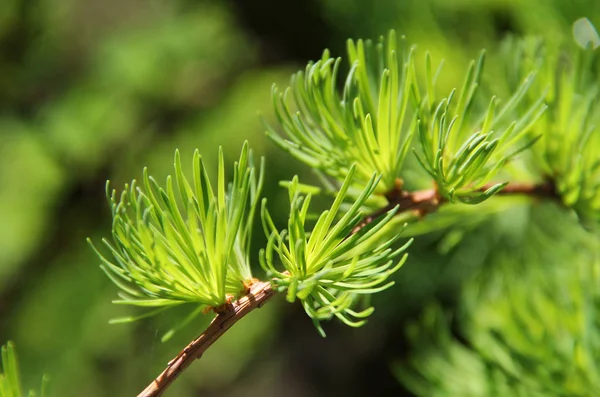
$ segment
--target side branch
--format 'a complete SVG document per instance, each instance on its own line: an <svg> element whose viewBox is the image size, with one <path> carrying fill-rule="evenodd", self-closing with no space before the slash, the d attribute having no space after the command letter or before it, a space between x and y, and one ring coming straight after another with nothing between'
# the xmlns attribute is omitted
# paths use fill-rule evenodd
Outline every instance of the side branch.
<svg viewBox="0 0 600 397"><path fill-rule="evenodd" d="M398 205L399 209L397 214L409 212L413 212L421 217L438 210L441 205L448 201L439 195L437 188L408 192L402 189L402 182L398 180L395 189L389 192L385 195L388 201L387 205L364 218L361 223L352 230L351 234L355 234L364 227L371 223L376 218L386 213ZM539 184L517 183L510 183L500 191L496 193L496 196L519 195L557 200L560 198L553 183L549 182ZM493 185L487 185L477 190L484 192Z"/></svg>
<svg viewBox="0 0 600 397"><path fill-rule="evenodd" d="M200 358L209 347L234 324L254 309L259 308L273 296L277 293L272 287L270 282L266 282L258 281L252 285L248 294L233 302L226 305L225 309L216 316L205 331L185 348L173 359L168 364L167 368L149 385L137 396L140 397L151 397L160 396L179 375L184 370L195 360Z"/></svg>

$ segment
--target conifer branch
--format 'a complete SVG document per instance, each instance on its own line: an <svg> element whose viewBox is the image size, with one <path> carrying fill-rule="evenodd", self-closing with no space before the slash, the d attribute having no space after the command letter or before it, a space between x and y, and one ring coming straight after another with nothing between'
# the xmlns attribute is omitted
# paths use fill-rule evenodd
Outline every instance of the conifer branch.
<svg viewBox="0 0 600 397"><path fill-rule="evenodd" d="M478 204L496 195L513 195L557 201L581 214L594 216L600 206L600 162L593 156L594 140L591 116L596 105L596 87L576 102L578 84L560 90L559 102L547 104L547 91L534 84L537 73L524 69L510 95L480 99L476 89L481 85L484 53L469 65L462 88L453 90L445 97L438 97L434 88L440 69L434 73L431 56L426 54L424 76L417 76L413 50L392 31L386 40L348 42L350 68L342 94L336 92L336 80L340 63L325 51L321 60L294 76L290 90L272 89L276 114L285 136L268 125L268 135L281 147L322 174L326 190L336 195L330 209L322 212L311 230L306 227L311 194L321 190L300 184L297 177L287 184L291 206L287 229L276 228L263 199L260 218L269 241L258 257L270 281L252 279L249 257L252 225L260 194L264 164L256 171L246 142L235 166L233 183L225 183L223 152L219 152L218 182L214 191L198 152L194 155L193 184L185 180L178 152L175 157L175 178L169 177L164 189L145 172L143 189L132 182L118 198L115 191L108 196L113 213L113 244L104 241L114 260L101 256L103 270L122 289L119 303L159 308L151 313L191 301L217 313L208 328L176 356L165 369L138 397L160 396L185 368L197 359L237 321L282 290L290 303L298 298L320 334L326 336L319 322L336 317L349 326L361 327L374 309L355 310L360 296L374 294L394 285L388 278L404 264L411 240L397 249L392 248L401 235L397 231L385 236L377 234L399 213L415 221L449 203ZM540 176L553 174L555 178L539 183L490 183L516 155L533 146L540 138L546 141L536 153ZM409 192L403 186L404 161L415 141L416 162L430 175L433 188ZM571 122L574 108L584 109L577 122ZM363 218L365 208L380 208ZM474 115L473 108L488 109ZM560 121L550 129L547 121ZM551 116L543 117L549 105ZM330 184L327 176L337 181Z"/></svg>
<svg viewBox="0 0 600 397"><path fill-rule="evenodd" d="M156 397L162 395L174 380L194 361L200 358L209 347L215 342L230 328L252 310L259 308L278 292L272 287L270 282L257 281L250 288L248 294L231 303L224 304L213 309L217 315L203 333L182 350L176 357L169 362L167 368L140 393L137 397ZM362 222L354 228L348 236L352 236L371 223L380 216L387 213L397 206L400 208L396 214L414 211L420 216L436 211L441 205L447 202L439 193L436 188L408 192L402 189L402 182L398 180L394 189L385 195L389 204L364 218ZM500 195L523 195L533 197L555 199L559 198L553 183L547 182L539 184L519 183L510 183L496 194ZM483 192L491 187L487 185L478 190Z"/></svg>
<svg viewBox="0 0 600 397"><path fill-rule="evenodd" d="M411 192L406 191L402 189L402 181L398 178L395 188L389 192L385 194L388 204L380 209L365 217L362 222L352 230L351 235L356 233L379 217L397 206L399 207L396 215L413 211L417 216L421 217L438 210L441 205L449 201L441 196L437 188L428 189ZM556 189L555 185L550 181L538 184L524 183L509 183L502 189L495 194L498 195L522 195L539 198L545 198L553 200L560 200L560 196ZM494 187L494 184L488 184L476 190L482 193L489 189Z"/></svg>
<svg viewBox="0 0 600 397"><path fill-rule="evenodd" d="M270 282L257 281L252 285L248 294L233 302L214 309L218 314L205 331L185 348L173 359L169 362L167 368L140 393L137 397L153 397L160 396L179 375L184 370L194 361L202 356L207 349L238 321L254 309L262 307L262 305L278 292L272 288Z"/></svg>
<svg viewBox="0 0 600 397"><path fill-rule="evenodd" d="M137 397L153 397L160 396L179 375L185 369L194 361L202 356L207 349L238 321L254 309L259 308L278 292L272 288L270 282L257 281L252 285L248 294L233 302L221 306L214 309L218 314L205 331L178 354L174 359L170 361L166 369L140 393ZM397 214L411 211L415 211L420 217L435 211L442 205L447 202L435 188L409 192L402 189L402 182L398 180L394 189L385 195L389 202L386 206L364 218L362 222L353 229L348 237L352 236L371 223L380 216L399 206ZM521 183L508 183L497 195L522 195L539 198L560 199L554 185L551 181L539 184ZM487 185L478 190L483 192L491 187Z"/></svg>
<svg viewBox="0 0 600 397"><path fill-rule="evenodd" d="M205 331L185 348L172 360L168 364L167 368L138 395L138 397L153 397L160 396L179 375L186 368L194 361L202 356L207 349L238 321L254 309L259 308L278 292L272 288L270 282L257 281L252 285L248 294L233 302L221 306L214 309L218 314ZM403 190L401 181L397 180L395 189L387 193L388 204L379 210L365 217L361 223L354 228L348 237L355 234L380 216L387 213L395 207L400 206L396 214L415 210L420 217L435 211L442 205L447 202L435 188L409 192ZM517 183L510 183L496 194L500 195L522 195L539 198L560 199L552 182L539 183L541 184ZM479 190L483 192L492 186L486 185Z"/></svg>

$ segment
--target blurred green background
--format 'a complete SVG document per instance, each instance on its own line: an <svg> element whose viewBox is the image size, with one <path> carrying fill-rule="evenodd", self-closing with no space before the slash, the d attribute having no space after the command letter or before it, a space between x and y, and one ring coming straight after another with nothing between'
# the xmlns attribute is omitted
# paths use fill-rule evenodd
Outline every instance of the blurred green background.
<svg viewBox="0 0 600 397"><path fill-rule="evenodd" d="M189 163L195 147L214 167L219 144L230 161L237 157L243 141L248 139L256 154L267 158L267 181L264 192L279 225L286 220L287 194L277 183L296 174L310 178L309 171L266 140L258 114L272 120L270 85L287 85L291 74L319 56L325 47L343 57L346 38L374 38L394 28L418 46L420 54L429 48L436 59L446 58L445 73L458 82L467 64L484 47L493 51L507 34L543 36L552 42L570 39L572 22L584 16L600 27L600 2L596 0L335 0L323 1L231 0L227 1L89 0L2 0L0 6L0 344L12 339L16 344L26 387L36 387L43 372L51 375L51 396L135 396L183 346L203 329L208 319L198 319L163 344L159 339L188 308L176 309L154 318L126 325L108 325L108 319L137 312L135 308L111 305L117 290L98 268L98 260L84 241L88 236L96 240L109 234L110 216L103 189L108 178L114 188L140 176L145 165L160 181L171 171L175 147ZM397 286L375 298L376 312L365 328L351 329L334 322L325 325L329 337L321 339L300 306L278 299L243 320L182 376L168 392L168 396L317 396L410 395L397 371L426 341L411 342L405 331L433 300L452 311L464 283L482 269L496 266L494 258L514 263L496 252L527 252L552 246L531 234L548 223L575 230L579 227L553 205L541 206L514 200L512 210L484 217L477 223L419 237L411 249L408 263L396 276ZM255 251L263 245L262 233L256 233ZM544 261L538 257L527 261L533 266Z"/></svg>

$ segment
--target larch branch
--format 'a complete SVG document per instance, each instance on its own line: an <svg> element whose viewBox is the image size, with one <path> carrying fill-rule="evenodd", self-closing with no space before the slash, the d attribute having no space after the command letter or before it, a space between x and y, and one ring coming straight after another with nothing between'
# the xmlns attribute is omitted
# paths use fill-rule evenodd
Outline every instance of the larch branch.
<svg viewBox="0 0 600 397"><path fill-rule="evenodd" d="M184 349L172 360L168 364L167 368L138 395L138 397L156 397L161 395L166 389L178 376L186 368L195 360L200 358L207 349L238 321L254 309L259 308L273 296L277 293L272 287L270 282L256 281L250 288L248 294L233 302L225 305L217 310L219 313L204 332ZM411 192L403 191L401 182L397 182L397 187L385 195L389 203L379 210L367 216L352 230L351 234L356 233L375 219L398 205L400 214L414 210L420 217L435 211L447 201L440 196L436 188ZM511 183L495 195L522 195L541 198L558 199L559 197L552 182L548 182L540 184ZM483 192L492 186L485 186L478 190Z"/></svg>
<svg viewBox="0 0 600 397"><path fill-rule="evenodd" d="M415 212L419 217L437 211L439 207L447 202L443 197L439 195L437 188L409 192L402 189L402 182L398 181L395 188L385 195L389 203L382 208L368 215L352 230L351 234L355 234L374 220L384 214L391 210L398 205L399 207L397 214L409 212ZM552 182L548 181L540 184L522 183L510 183L501 190L495 194L496 196L517 195L521 195L538 198L546 198L556 200L560 197L556 190L555 186ZM477 189L482 192L494 186L490 184Z"/></svg>
<svg viewBox="0 0 600 397"><path fill-rule="evenodd" d="M153 397L160 396L166 389L179 375L184 370L194 361L202 356L204 352L230 328L238 321L254 309L259 308L273 296L276 294L269 282L258 281L252 285L248 294L233 302L223 306L223 310L215 317L208 327L199 337L194 340L173 359L168 364L167 368L149 385L137 396L139 397Z"/></svg>

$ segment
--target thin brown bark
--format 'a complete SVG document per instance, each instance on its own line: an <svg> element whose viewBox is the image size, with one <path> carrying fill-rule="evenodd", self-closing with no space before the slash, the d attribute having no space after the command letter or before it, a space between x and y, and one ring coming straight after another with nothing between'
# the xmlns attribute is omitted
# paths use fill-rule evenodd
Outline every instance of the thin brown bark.
<svg viewBox="0 0 600 397"><path fill-rule="evenodd" d="M222 335L239 320L251 311L261 306L277 293L269 282L257 281L250 288L248 294L233 302L216 309L219 313L204 332L168 363L167 368L137 397L151 397L160 396L185 368L198 358ZM399 204L399 213L414 211L420 216L436 211L445 201L439 194L436 188L411 192L403 191L400 181L394 190L385 195L389 203L379 210L367 216L350 233L354 234L377 218ZM495 195L524 195L533 197L555 199L559 197L553 184L549 182L540 184L513 183L508 185ZM479 190L484 191L492 186L484 186Z"/></svg>
<svg viewBox="0 0 600 397"><path fill-rule="evenodd" d="M168 364L167 368L149 385L137 396L140 397L153 397L160 396L173 381L178 377L180 373L194 361L200 358L205 351L222 335L239 320L254 309L259 308L273 296L277 293L272 288L270 282L258 281L252 285L248 294L229 304L224 305L222 311L216 316L208 327L199 337L194 340L173 359Z"/></svg>
<svg viewBox="0 0 600 397"><path fill-rule="evenodd" d="M404 191L402 188L402 183L398 182L396 188L385 195L389 203L382 208L367 216L352 230L351 234L355 234L364 227L371 223L375 219L391 210L398 205L399 207L397 214L409 212L414 212L421 217L429 213L437 211L442 204L446 203L445 199L439 195L438 190L435 188L411 192ZM539 184L521 183L510 183L500 191L496 193L496 196L516 195L522 195L539 198L546 198L555 200L559 198L558 194L553 183L549 182ZM483 192L493 186L491 185L486 185L477 190Z"/></svg>

